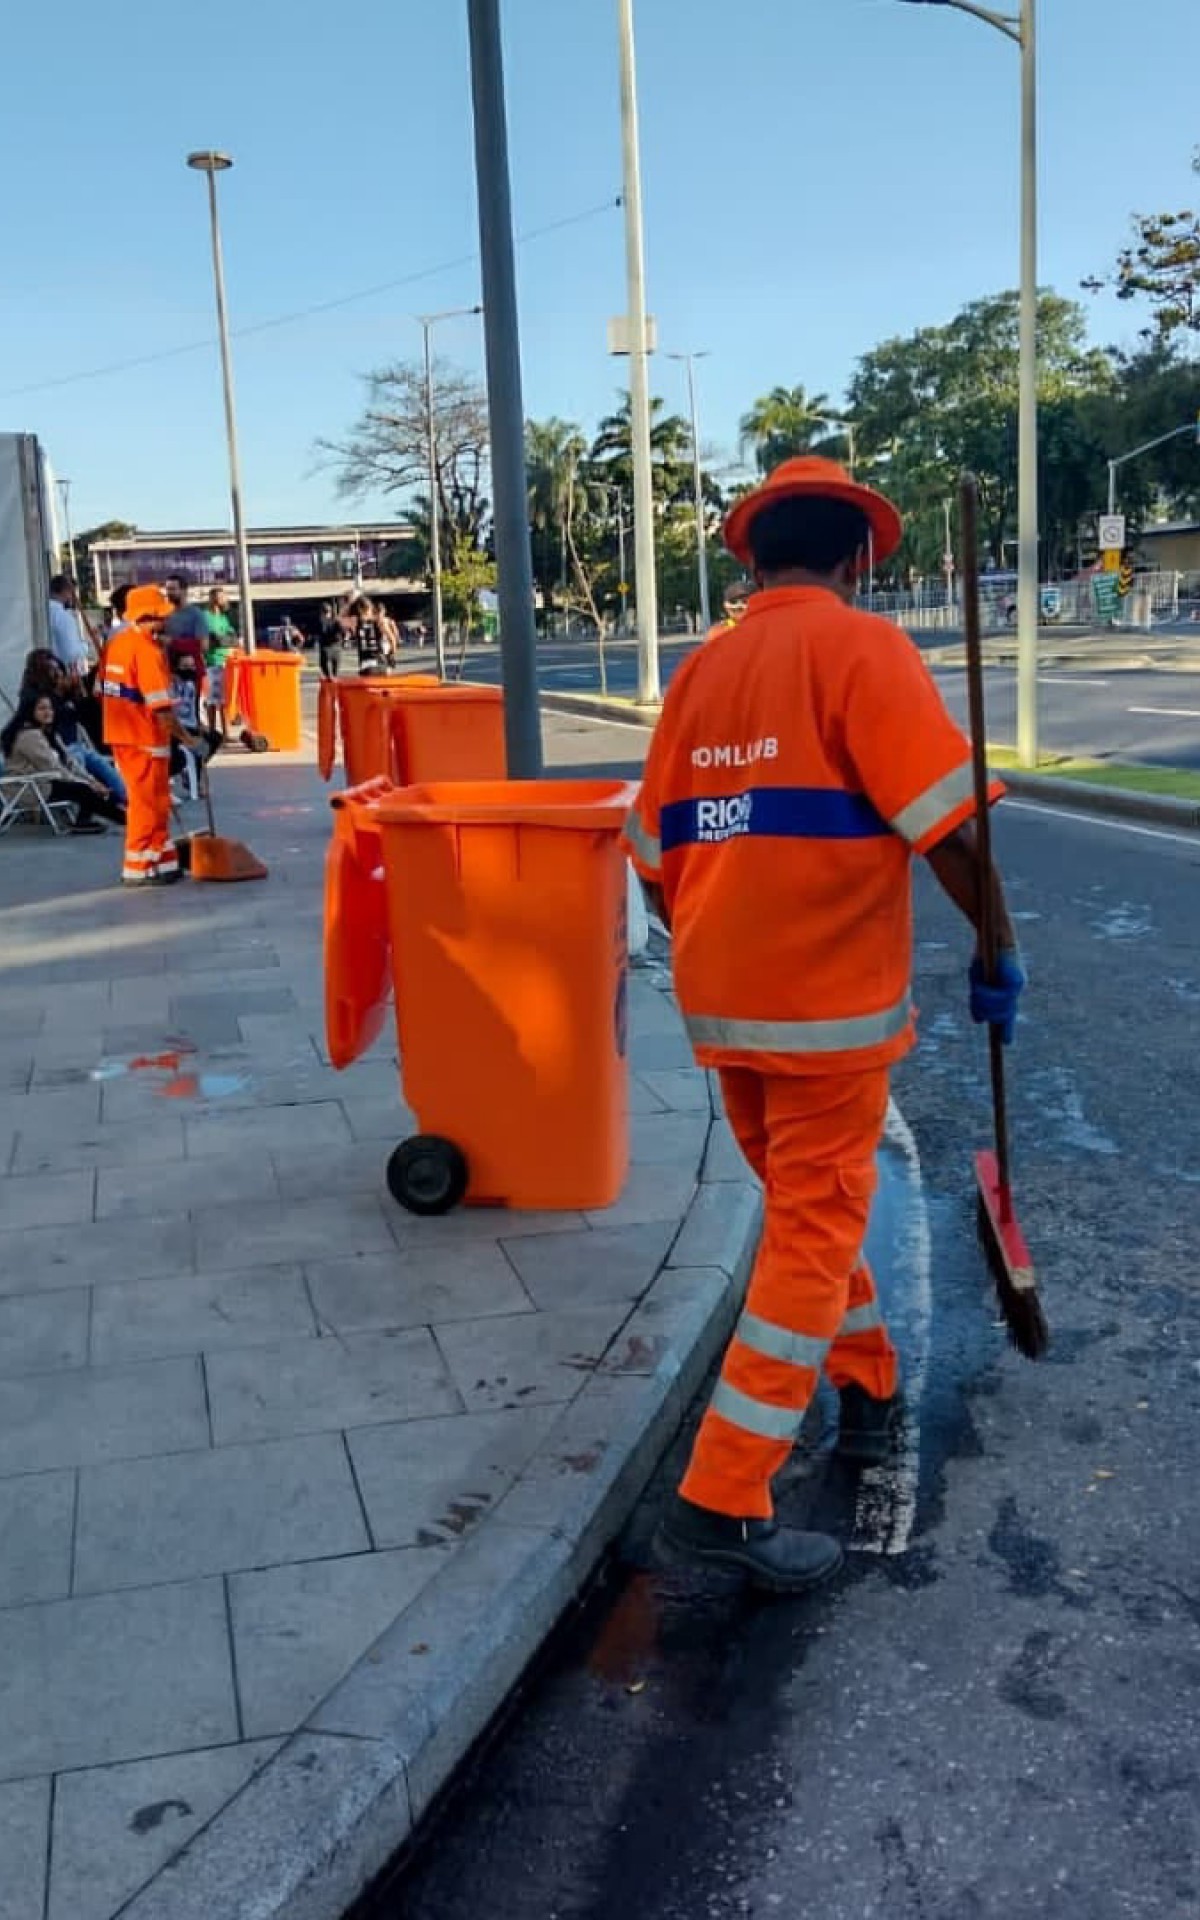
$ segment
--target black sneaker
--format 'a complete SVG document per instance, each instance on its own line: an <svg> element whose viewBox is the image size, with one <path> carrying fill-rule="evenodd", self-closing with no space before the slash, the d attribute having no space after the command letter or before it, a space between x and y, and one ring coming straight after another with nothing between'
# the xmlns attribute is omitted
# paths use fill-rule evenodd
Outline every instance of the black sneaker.
<svg viewBox="0 0 1200 1920"><path fill-rule="evenodd" d="M839 1390L841 1409L836 1453L844 1460L864 1466L880 1465L890 1456L903 1409L903 1398L900 1392L884 1400L873 1397L857 1384L849 1384Z"/></svg>
<svg viewBox="0 0 1200 1920"><path fill-rule="evenodd" d="M801 1592L820 1584L832 1576L842 1564L843 1554L840 1545L828 1535L780 1527L773 1519L737 1519L712 1512L677 1495L658 1532L665 1546L695 1561L732 1567L745 1572L755 1586L779 1593Z"/></svg>
<svg viewBox="0 0 1200 1920"><path fill-rule="evenodd" d="M105 823L93 818L75 822L69 830L73 835L92 836L105 834L107 830Z"/></svg>

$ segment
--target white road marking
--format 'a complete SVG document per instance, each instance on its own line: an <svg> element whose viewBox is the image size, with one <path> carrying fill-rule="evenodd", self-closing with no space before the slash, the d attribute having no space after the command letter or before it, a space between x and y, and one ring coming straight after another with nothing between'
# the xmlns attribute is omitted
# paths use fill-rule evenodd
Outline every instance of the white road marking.
<svg viewBox="0 0 1200 1920"><path fill-rule="evenodd" d="M1112 685L1111 680L1071 675L1055 675L1043 673L1038 676L1039 685L1045 684L1076 687L1080 686L1108 688Z"/></svg>
<svg viewBox="0 0 1200 1920"><path fill-rule="evenodd" d="M1131 714L1140 715L1151 715L1169 717L1183 717L1195 719L1200 719L1200 709L1184 709L1168 707L1150 706L1129 706L1126 711Z"/></svg>
<svg viewBox="0 0 1200 1920"><path fill-rule="evenodd" d="M921 1441L921 1414L930 1358L933 1310L932 1276L932 1238L918 1146L912 1132L894 1099L889 1104L885 1138L903 1159L905 1193L902 1217L892 1250L893 1264L898 1277L906 1275L910 1283L899 1299L889 1302L889 1320L903 1334L905 1414L902 1437L895 1457L884 1466L866 1470L860 1477L850 1551L896 1556L907 1551L917 1513Z"/></svg>
<svg viewBox="0 0 1200 1920"><path fill-rule="evenodd" d="M1005 809L1033 813L1070 821L1076 824L1089 825L1189 846L1194 850L1200 849L1200 835L1192 831L1177 831L1148 827L1132 822L1104 816L1086 811L1057 807L1040 803L1008 798L1003 803Z"/></svg>

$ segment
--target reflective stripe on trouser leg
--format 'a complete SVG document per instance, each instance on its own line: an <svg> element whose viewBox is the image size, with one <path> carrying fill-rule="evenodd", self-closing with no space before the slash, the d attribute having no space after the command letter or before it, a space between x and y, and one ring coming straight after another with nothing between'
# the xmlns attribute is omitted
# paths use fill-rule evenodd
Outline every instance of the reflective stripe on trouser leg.
<svg viewBox="0 0 1200 1920"><path fill-rule="evenodd" d="M169 763L140 748L122 746L114 749L117 766L125 782L128 796L123 878L137 880L154 873L178 871L178 856L169 834L170 815Z"/></svg>
<svg viewBox="0 0 1200 1920"><path fill-rule="evenodd" d="M725 1112L731 1130L746 1161L760 1180L765 1180L767 1143L763 1076L751 1070L724 1067L719 1075Z"/></svg>
<svg viewBox="0 0 1200 1920"><path fill-rule="evenodd" d="M897 1354L888 1335L869 1266L861 1260L850 1276L847 1312L832 1344L826 1364L827 1377L836 1388L855 1383L876 1398L887 1399L896 1391L898 1376Z"/></svg>
<svg viewBox="0 0 1200 1920"><path fill-rule="evenodd" d="M772 1512L770 1481L786 1460L816 1386L819 1370L850 1306L851 1274L859 1266L874 1182L873 1158L886 1116L888 1073L881 1068L857 1074L762 1076L762 1092L767 1145L765 1225L743 1316L726 1353L717 1389L702 1422L680 1493L703 1507L740 1518L767 1517Z"/></svg>

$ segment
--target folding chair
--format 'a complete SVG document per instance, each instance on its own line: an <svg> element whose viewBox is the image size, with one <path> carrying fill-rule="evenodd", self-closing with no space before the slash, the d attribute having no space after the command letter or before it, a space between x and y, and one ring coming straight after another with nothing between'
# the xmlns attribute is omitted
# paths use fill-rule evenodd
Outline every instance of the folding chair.
<svg viewBox="0 0 1200 1920"><path fill-rule="evenodd" d="M56 776L44 773L6 773L0 770L0 835L19 822L48 825L53 833L58 835L68 830L73 823L75 810L73 801L52 798L52 788Z"/></svg>

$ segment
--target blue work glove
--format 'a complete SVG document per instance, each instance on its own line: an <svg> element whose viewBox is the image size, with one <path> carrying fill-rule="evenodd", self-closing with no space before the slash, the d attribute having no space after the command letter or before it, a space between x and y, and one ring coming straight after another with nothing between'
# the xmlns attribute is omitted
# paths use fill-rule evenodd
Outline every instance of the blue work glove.
<svg viewBox="0 0 1200 1920"><path fill-rule="evenodd" d="M1011 1044L1014 1036L1019 998L1027 982L1020 954L1015 949L1003 949L998 953L994 984L988 984L985 979L982 961L977 957L972 961L969 972L971 1017L977 1023L986 1023L1000 1029L1001 1039L1005 1045Z"/></svg>

